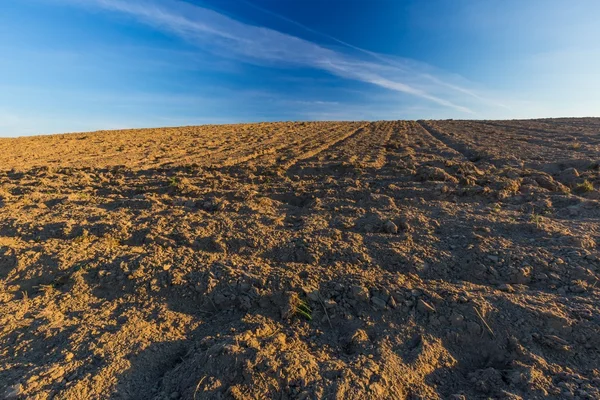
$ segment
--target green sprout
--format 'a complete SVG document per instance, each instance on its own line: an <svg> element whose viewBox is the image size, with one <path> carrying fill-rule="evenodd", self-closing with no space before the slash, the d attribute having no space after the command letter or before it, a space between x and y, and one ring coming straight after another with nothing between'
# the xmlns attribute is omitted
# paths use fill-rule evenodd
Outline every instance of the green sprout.
<svg viewBox="0 0 600 400"><path fill-rule="evenodd" d="M306 302L299 300L298 303L295 308L295 313L301 316L310 321L312 320L312 311Z"/></svg>

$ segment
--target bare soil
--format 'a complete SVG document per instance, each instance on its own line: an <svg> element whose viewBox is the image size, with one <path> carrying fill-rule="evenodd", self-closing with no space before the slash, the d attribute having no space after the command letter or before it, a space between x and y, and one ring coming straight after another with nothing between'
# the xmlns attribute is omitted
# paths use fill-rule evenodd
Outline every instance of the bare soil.
<svg viewBox="0 0 600 400"><path fill-rule="evenodd" d="M45 399L600 399L600 118L515 121L417 121L285 123L210 126L98 132L0 140L0 398Z"/></svg>

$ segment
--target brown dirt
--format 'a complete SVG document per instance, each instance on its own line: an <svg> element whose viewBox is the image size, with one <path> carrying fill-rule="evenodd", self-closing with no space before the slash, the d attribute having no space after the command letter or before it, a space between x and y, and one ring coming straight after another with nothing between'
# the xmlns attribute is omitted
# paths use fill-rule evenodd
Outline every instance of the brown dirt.
<svg viewBox="0 0 600 400"><path fill-rule="evenodd" d="M421 121L228 125L86 133L0 140L0 397L50 399L439 399L495 398L500 399L600 399L600 171L600 119L554 119L526 121Z"/></svg>

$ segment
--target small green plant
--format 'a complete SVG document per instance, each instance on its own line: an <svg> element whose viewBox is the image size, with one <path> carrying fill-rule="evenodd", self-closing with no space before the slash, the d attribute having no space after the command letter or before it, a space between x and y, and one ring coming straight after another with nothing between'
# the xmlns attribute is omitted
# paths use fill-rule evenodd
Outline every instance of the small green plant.
<svg viewBox="0 0 600 400"><path fill-rule="evenodd" d="M585 193L592 192L594 189L593 183L589 181L587 179L583 182L581 183L576 186L576 191L580 193Z"/></svg>
<svg viewBox="0 0 600 400"><path fill-rule="evenodd" d="M179 184L179 182L177 178L176 177L172 177L170 178L169 179L169 186L172 187L177 188Z"/></svg>
<svg viewBox="0 0 600 400"><path fill-rule="evenodd" d="M306 302L302 301L303 300L298 300L298 302L295 308L295 314L299 315L310 321L312 320L312 311Z"/></svg>
<svg viewBox="0 0 600 400"><path fill-rule="evenodd" d="M537 214L533 213L530 217L530 222L535 224L537 228L539 228L543 222L543 218L542 215Z"/></svg>
<svg viewBox="0 0 600 400"><path fill-rule="evenodd" d="M73 270L73 274L79 271L85 271L89 269L90 267L90 265L83 262L74 265Z"/></svg>

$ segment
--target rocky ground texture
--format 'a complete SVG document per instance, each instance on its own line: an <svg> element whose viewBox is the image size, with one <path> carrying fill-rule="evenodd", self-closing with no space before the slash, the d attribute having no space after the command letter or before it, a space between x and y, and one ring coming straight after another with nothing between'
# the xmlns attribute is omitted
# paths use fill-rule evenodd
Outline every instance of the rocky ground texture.
<svg viewBox="0 0 600 400"><path fill-rule="evenodd" d="M0 398L50 399L599 399L600 387L600 119L555 119L522 121L432 121L280 123L152 129L0 139Z"/></svg>

